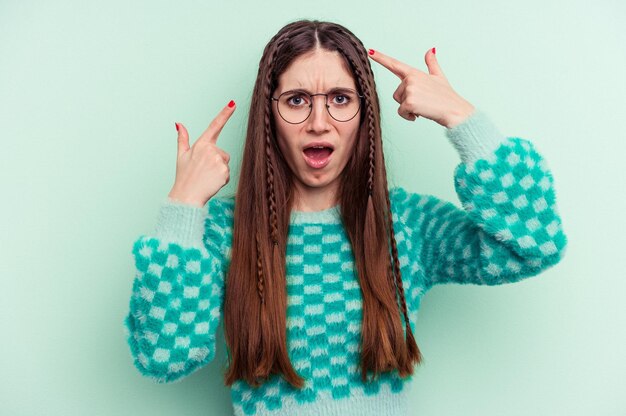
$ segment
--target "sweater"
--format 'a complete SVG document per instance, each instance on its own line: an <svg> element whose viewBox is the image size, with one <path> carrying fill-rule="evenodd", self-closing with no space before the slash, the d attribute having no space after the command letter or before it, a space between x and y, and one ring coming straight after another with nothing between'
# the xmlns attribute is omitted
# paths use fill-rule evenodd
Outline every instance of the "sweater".
<svg viewBox="0 0 626 416"><path fill-rule="evenodd" d="M545 160L531 142L524 138L503 136L485 113L477 109L463 123L446 130L446 135L459 154L462 162L454 168L454 183L462 208L432 195L414 193L398 185L389 189L392 216L410 324L414 332L422 297L435 285L448 283L490 285L513 283L538 274L559 262L566 250L567 241L556 205L553 177ZM413 376L401 378L396 371L384 373L374 380L362 382L359 366L362 313L362 299L351 246L341 220L340 205L316 212L291 211L286 253L287 319L286 323L288 352L295 369L305 380L304 388L297 390L276 374L257 389L240 379L230 387L234 415L353 415L408 416L407 395ZM213 196L202 209L166 198L160 206L155 231L139 236L132 245L135 272L128 314L124 320L124 328L134 365L140 373L158 383L175 382L205 366L215 358L217 328L223 313L224 286L230 260L235 198Z"/></svg>

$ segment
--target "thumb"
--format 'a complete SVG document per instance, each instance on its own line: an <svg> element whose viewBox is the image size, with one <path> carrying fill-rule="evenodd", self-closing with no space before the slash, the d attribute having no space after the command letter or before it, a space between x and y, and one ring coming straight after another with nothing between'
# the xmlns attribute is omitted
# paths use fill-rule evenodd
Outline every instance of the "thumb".
<svg viewBox="0 0 626 416"><path fill-rule="evenodd" d="M185 127L180 123L175 123L178 134L178 150L177 155L179 156L190 149L189 142L189 138L188 133Z"/></svg>
<svg viewBox="0 0 626 416"><path fill-rule="evenodd" d="M430 75L436 75L445 76L438 63L435 52L435 48L430 48L427 52L425 56L425 61Z"/></svg>

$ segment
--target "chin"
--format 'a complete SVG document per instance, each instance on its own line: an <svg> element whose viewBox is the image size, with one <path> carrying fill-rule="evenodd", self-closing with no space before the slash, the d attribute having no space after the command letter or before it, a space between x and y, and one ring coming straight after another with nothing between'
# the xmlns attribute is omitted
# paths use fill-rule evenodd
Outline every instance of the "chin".
<svg viewBox="0 0 626 416"><path fill-rule="evenodd" d="M312 188L322 188L327 186L331 184L337 177L331 177L330 174L326 174L326 173L316 176L316 172L311 173L306 173L303 178L301 175L298 179L304 186Z"/></svg>

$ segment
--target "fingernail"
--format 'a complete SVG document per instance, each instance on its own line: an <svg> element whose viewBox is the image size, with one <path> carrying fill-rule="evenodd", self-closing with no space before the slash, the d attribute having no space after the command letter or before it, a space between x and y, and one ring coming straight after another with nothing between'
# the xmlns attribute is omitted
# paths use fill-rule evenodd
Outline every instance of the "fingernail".
<svg viewBox="0 0 626 416"><path fill-rule="evenodd" d="M232 107L231 108L235 105L235 102L232 100L228 103L228 107Z"/></svg>
<svg viewBox="0 0 626 416"><path fill-rule="evenodd" d="M432 53L435 54L436 54L436 50L434 46L432 49Z"/></svg>
<svg viewBox="0 0 626 416"><path fill-rule="evenodd" d="M176 130L179 131L179 127L177 122L175 122Z"/></svg>
<svg viewBox="0 0 626 416"><path fill-rule="evenodd" d="M369 49L368 53L370 54L368 55L372 55L376 52L372 49Z"/></svg>

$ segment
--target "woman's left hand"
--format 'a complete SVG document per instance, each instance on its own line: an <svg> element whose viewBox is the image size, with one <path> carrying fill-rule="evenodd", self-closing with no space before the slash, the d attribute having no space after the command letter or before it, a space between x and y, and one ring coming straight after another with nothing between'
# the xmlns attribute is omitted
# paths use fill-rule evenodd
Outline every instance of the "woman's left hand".
<svg viewBox="0 0 626 416"><path fill-rule="evenodd" d="M433 49L429 49L425 56L425 61L428 68L428 74L380 52L369 49L369 57L383 66L399 77L402 81L392 96L400 104L398 114L409 121L413 121L420 116L430 119L447 128L451 128L461 123L471 115L476 108L454 91L442 71L438 63Z"/></svg>

